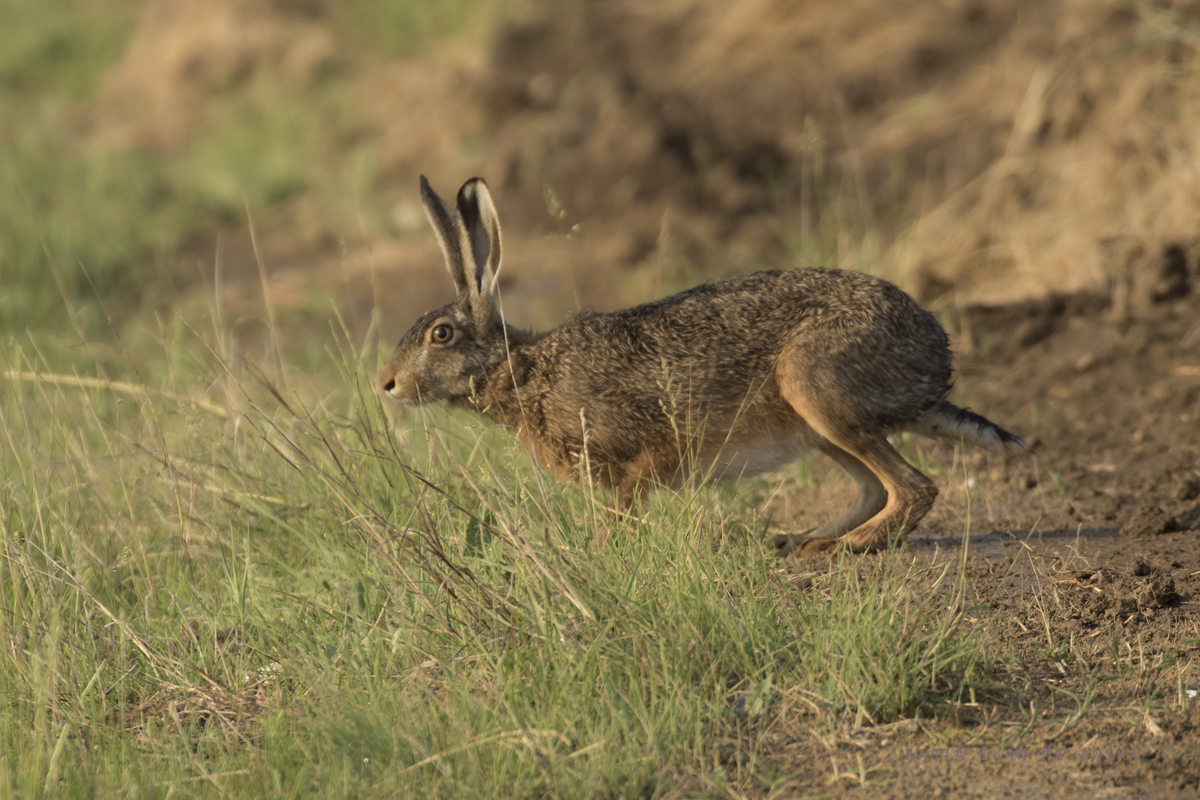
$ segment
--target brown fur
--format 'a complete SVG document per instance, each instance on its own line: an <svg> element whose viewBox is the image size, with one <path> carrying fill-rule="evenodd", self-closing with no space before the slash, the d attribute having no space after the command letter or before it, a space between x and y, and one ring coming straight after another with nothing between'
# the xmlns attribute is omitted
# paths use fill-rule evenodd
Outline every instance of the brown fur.
<svg viewBox="0 0 1200 800"><path fill-rule="evenodd" d="M585 467L627 506L651 484L677 484L688 475L731 477L774 469L812 446L827 454L854 477L861 491L851 508L807 537L779 535L770 542L784 555L845 540L855 551L875 549L913 529L934 503L938 489L893 449L886 436L905 429L984 444L1020 444L1020 440L980 417L944 401L952 381L952 358L943 327L894 284L859 272L822 269L760 272L710 283L630 309L607 313L581 313L541 336L502 323L492 294L501 254L500 228L484 181L472 178L459 192L456 213L422 180L422 196L459 295L451 304L423 316L401 340L379 380L387 395L411 404L440 400L476 411L514 430L539 464L562 478Z"/></svg>

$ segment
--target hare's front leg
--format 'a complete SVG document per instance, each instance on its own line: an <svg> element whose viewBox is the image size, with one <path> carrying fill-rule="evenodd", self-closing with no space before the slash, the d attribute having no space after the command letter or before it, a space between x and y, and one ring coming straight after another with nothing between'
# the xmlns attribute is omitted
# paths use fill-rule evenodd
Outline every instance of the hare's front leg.
<svg viewBox="0 0 1200 800"><path fill-rule="evenodd" d="M618 506L622 515L628 514L636 504L644 503L652 486L662 483L664 470L668 472L676 467L677 460L668 453L658 452L648 446L633 457L623 462L612 470L614 488L616 493Z"/></svg>

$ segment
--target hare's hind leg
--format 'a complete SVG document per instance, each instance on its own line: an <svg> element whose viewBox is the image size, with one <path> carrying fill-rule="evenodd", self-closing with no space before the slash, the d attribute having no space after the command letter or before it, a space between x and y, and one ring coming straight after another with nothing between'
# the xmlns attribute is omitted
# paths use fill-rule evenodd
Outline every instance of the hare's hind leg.
<svg viewBox="0 0 1200 800"><path fill-rule="evenodd" d="M886 507L889 495L879 477L862 461L847 451L828 442L818 448L846 470L857 483L859 492L853 504L834 520L820 527L812 536L816 538L830 539L839 537L857 528L875 516Z"/></svg>
<svg viewBox="0 0 1200 800"><path fill-rule="evenodd" d="M877 475L887 491L887 502L879 512L853 529L844 534L843 539L854 552L866 552L885 547L889 538L900 539L915 528L932 507L938 493L937 487L925 476L906 462L883 435L850 437L859 441L845 443L858 458ZM815 545L804 549L823 549L829 545Z"/></svg>
<svg viewBox="0 0 1200 800"><path fill-rule="evenodd" d="M828 549L843 541L855 552L865 552L885 546L890 538L901 538L915 527L931 508L937 496L937 487L925 476L910 465L891 445L884 434L834 420L841 415L826 413L822 403L808 396L800 382L781 381L781 393L812 429L826 440L833 449L820 448L850 472L859 485L860 493L854 504L837 519L807 536L789 536L789 548L779 548L785 555L793 550L804 552ZM863 471L871 473L872 481Z"/></svg>
<svg viewBox="0 0 1200 800"><path fill-rule="evenodd" d="M806 542L821 540L831 541L857 528L875 516L884 509L888 500L888 492L875 473L860 460L841 448L826 442L817 447L849 473L858 485L859 492L853 504L832 521L825 523L812 533L803 535L779 534L769 539L769 545L777 549L779 556L786 557L797 549L804 547Z"/></svg>

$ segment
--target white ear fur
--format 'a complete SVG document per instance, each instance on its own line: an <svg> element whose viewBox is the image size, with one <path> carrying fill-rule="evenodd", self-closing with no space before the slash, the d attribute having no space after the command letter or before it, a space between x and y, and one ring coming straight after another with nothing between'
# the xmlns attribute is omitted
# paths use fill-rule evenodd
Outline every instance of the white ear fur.
<svg viewBox="0 0 1200 800"><path fill-rule="evenodd" d="M470 295L472 286L475 282L473 262L469 274L467 260L464 256L463 241L461 224L453 210L431 187L424 175L420 175L420 189L423 206L444 256L446 267L451 276L458 295Z"/></svg>
<svg viewBox="0 0 1200 800"><path fill-rule="evenodd" d="M502 249L500 225L491 196L485 181L480 178L471 178L459 190L456 202L461 225L459 232L461 253L466 256L464 265L466 273L474 272L470 276L470 295L473 314L480 325L484 324L495 315L497 279L501 267Z"/></svg>

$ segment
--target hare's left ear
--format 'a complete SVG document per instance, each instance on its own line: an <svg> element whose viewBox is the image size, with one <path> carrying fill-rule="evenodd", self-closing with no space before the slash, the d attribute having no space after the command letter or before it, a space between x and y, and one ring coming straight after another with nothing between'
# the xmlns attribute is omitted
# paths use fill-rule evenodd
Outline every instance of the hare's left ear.
<svg viewBox="0 0 1200 800"><path fill-rule="evenodd" d="M467 262L464 270L471 280L469 290L472 312L477 325L484 326L494 318L496 307L496 284L501 265L501 232L497 214L485 180L473 177L463 185L457 194L457 210L462 223L461 234L463 238L461 248Z"/></svg>
<svg viewBox="0 0 1200 800"><path fill-rule="evenodd" d="M470 255L464 255L462 230L460 223L452 209L431 187L424 175L420 175L420 191L424 208L444 257L446 267L452 278L457 293L460 297L469 296L471 283L474 275L474 266L468 263Z"/></svg>

